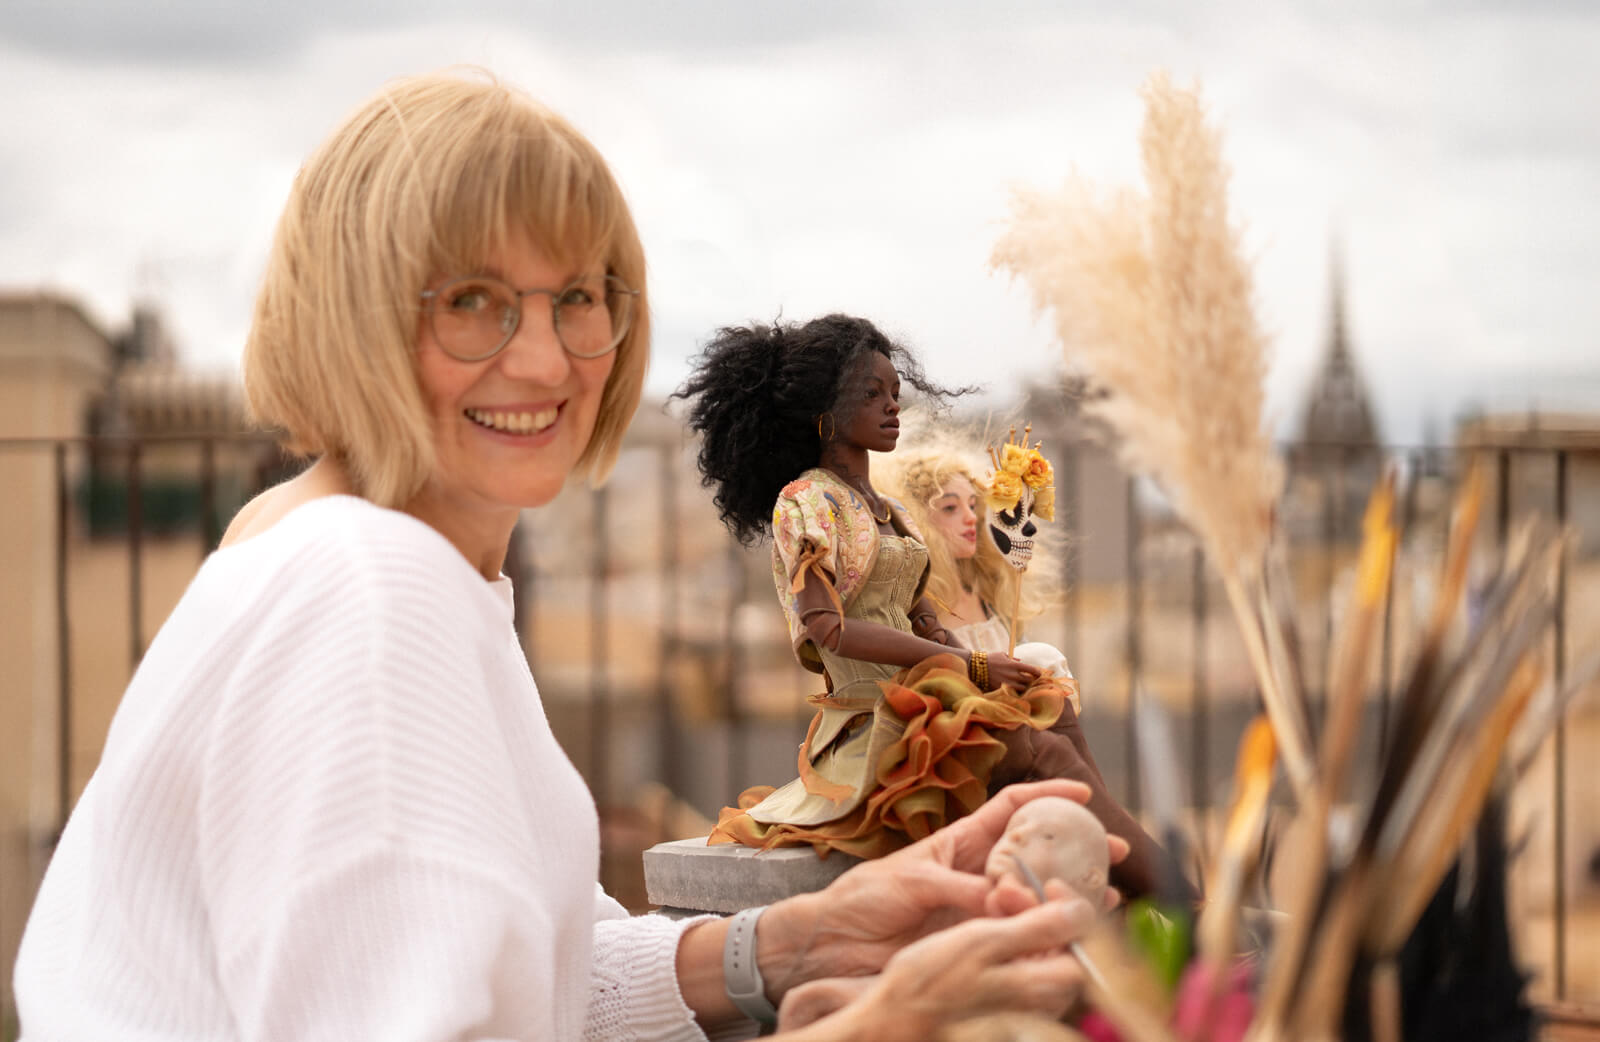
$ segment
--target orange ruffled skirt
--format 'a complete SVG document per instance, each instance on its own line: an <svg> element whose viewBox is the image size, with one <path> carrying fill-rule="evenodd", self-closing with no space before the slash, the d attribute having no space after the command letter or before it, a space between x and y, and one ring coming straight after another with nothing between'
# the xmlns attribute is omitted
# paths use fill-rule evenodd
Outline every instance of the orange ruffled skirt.
<svg viewBox="0 0 1600 1042"><path fill-rule="evenodd" d="M832 849L864 858L878 858L924 837L979 807L987 799L990 776L1008 749L995 732L1024 728L1045 731L1058 720L1069 693L1052 678L1042 678L1019 696L1005 688L983 693L968 678L963 661L955 655L941 654L881 682L885 705L905 728L869 765L874 781L864 799L849 807L855 788L829 781L812 770L812 742L823 714L815 717L798 757L800 780L808 793L838 802L842 812L837 819L809 825L758 822L748 812L776 790L771 786L754 786L740 794L737 807L724 808L707 844L738 843L761 849L809 844L823 857ZM827 709L829 696L816 696L813 703Z"/></svg>

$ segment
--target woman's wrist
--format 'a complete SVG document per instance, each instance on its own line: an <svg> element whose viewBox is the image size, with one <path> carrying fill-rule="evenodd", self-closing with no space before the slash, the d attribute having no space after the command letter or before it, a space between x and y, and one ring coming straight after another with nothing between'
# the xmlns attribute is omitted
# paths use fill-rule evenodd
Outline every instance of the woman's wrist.
<svg viewBox="0 0 1600 1042"><path fill-rule="evenodd" d="M839 917L834 914L838 895L826 896L827 890L789 897L768 907L756 937L757 960L769 1000L777 1007L789 990L817 979L833 977L865 977L881 972L884 960L894 949L885 949L881 943L864 943L857 930L839 929ZM872 1033L845 1037L875 1037Z"/></svg>
<svg viewBox="0 0 1600 1042"><path fill-rule="evenodd" d="M762 917L756 940L757 965L766 986L767 997L776 1007L790 988L827 974L826 967L817 964L812 950L818 937L823 908L817 893L798 895L773 904Z"/></svg>
<svg viewBox="0 0 1600 1042"><path fill-rule="evenodd" d="M831 973L811 952L823 908L811 893L777 902L761 915L755 934L756 969L768 1001L776 1008L789 989L808 980ZM708 918L689 927L680 938L676 964L680 995L705 1029L729 1022L743 1015L729 995L726 973L726 958L731 918Z"/></svg>

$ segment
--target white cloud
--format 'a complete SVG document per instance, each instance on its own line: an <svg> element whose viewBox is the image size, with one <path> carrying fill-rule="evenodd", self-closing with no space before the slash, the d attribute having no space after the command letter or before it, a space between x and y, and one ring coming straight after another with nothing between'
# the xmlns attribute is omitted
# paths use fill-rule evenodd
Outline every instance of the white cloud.
<svg viewBox="0 0 1600 1042"><path fill-rule="evenodd" d="M1566 374L1566 387L1595 387L1589 342L1600 327L1593 186L1600 181L1596 74L1585 70L1600 33L1595 16L1500 9L1458 15L1379 7L1312 14L1223 3L1202 10L1151 4L1063 11L1053 4L1012 3L988 8L870 5L860 17L763 23L754 15L716 30L697 7L676 26L642 20L600 40L565 23L499 15L363 29L355 15L306 20L247 62L141 63L134 54L92 64L0 45L0 90L13 99L0 147L0 281L80 292L113 324L140 292L159 295L190 359L225 366L236 358L273 223L298 162L348 110L386 78L454 63L484 64L569 115L610 158L633 201L650 256L657 336L653 389L675 387L687 356L717 325L854 309L913 343L938 380L1006 382L1053 360L1053 348L1019 292L985 269L1011 184L1053 184L1074 165L1102 180L1137 178L1138 83L1157 65L1202 81L1224 126L1235 177L1235 205L1257 257L1262 319L1278 338L1270 402L1283 422L1293 421L1326 332L1330 237L1344 241L1351 335L1392 437L1416 438L1424 411L1443 418L1521 369Z"/></svg>

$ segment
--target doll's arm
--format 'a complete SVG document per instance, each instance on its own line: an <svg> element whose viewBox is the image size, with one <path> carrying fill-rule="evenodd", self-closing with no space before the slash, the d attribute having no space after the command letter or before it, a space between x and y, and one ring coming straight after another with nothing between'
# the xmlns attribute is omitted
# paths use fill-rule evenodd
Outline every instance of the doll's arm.
<svg viewBox="0 0 1600 1042"><path fill-rule="evenodd" d="M910 613L910 620L915 634L927 640L951 647L959 647L954 635L939 621L937 610L930 598L924 595L913 606Z"/></svg>
<svg viewBox="0 0 1600 1042"><path fill-rule="evenodd" d="M797 593L800 620L807 637L816 644L848 658L905 667L910 667L935 654L950 653L959 655L965 663L970 661L970 653L884 624L860 620L844 620L839 600L825 572L813 564L804 586Z"/></svg>

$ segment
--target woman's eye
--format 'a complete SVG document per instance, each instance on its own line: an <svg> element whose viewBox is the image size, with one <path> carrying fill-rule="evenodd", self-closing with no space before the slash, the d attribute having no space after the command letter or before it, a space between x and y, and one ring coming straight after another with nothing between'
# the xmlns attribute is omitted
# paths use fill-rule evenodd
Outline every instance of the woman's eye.
<svg viewBox="0 0 1600 1042"><path fill-rule="evenodd" d="M586 308L591 307L597 303L597 294L585 285L579 285L566 288L559 296L558 305L564 308Z"/></svg>
<svg viewBox="0 0 1600 1042"><path fill-rule="evenodd" d="M467 287L453 293L447 299L447 307L453 312L474 313L488 310L494 306L493 293L482 287Z"/></svg>

